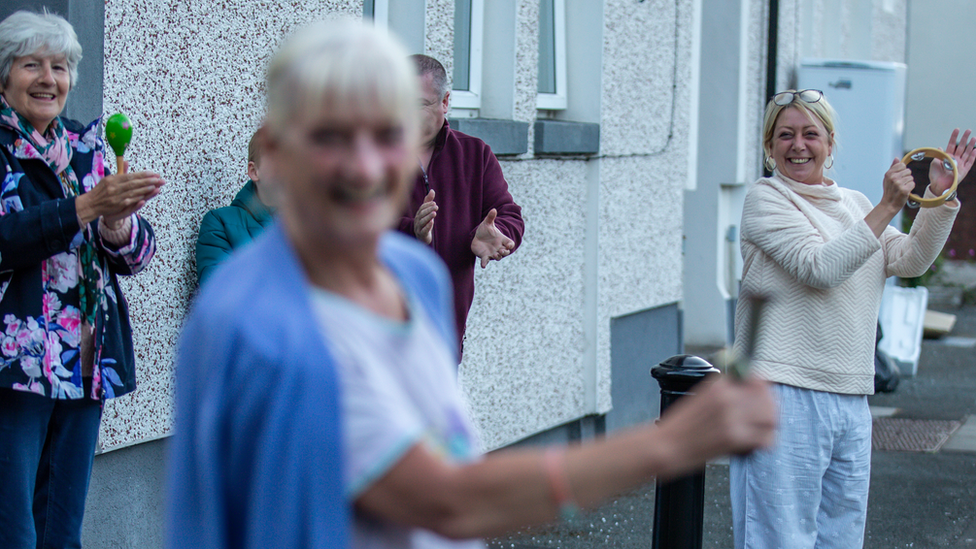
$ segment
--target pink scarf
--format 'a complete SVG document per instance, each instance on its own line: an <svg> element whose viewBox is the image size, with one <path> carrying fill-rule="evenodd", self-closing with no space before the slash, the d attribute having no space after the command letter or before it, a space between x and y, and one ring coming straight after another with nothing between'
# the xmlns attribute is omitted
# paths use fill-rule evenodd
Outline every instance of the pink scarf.
<svg viewBox="0 0 976 549"><path fill-rule="evenodd" d="M16 145L23 157L43 159L60 180L65 197L73 197L82 194L81 184L70 164L73 151L60 117L55 118L43 134L11 107L4 96L0 94L0 125L11 128L21 136L24 142ZM103 291L99 289L100 266L90 227L81 227L85 233L85 238L78 251L81 271L80 308L88 322L94 327L96 313L103 297Z"/></svg>

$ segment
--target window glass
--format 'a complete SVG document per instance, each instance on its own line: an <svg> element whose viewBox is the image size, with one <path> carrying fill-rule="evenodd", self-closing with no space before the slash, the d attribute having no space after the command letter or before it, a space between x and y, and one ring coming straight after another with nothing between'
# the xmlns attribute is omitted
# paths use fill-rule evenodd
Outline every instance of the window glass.
<svg viewBox="0 0 976 549"><path fill-rule="evenodd" d="M565 0L540 0L539 21L538 89L537 108L547 110L562 110L567 108L566 41Z"/></svg>
<svg viewBox="0 0 976 549"><path fill-rule="evenodd" d="M453 117L472 117L477 115L481 105L483 29L484 23L484 0L455 0L455 21L451 104Z"/></svg>
<svg viewBox="0 0 976 549"><path fill-rule="evenodd" d="M554 0L540 0L539 17L539 46L538 69L538 92L552 94L557 93L556 80L556 55L554 9Z"/></svg>
<svg viewBox="0 0 976 549"><path fill-rule="evenodd" d="M471 62L471 0L455 0L454 32L454 51L453 90L470 91Z"/></svg>
<svg viewBox="0 0 976 549"><path fill-rule="evenodd" d="M389 13L389 0L364 0L363 9L363 14L364 20L371 20L376 27L383 29L388 29Z"/></svg>

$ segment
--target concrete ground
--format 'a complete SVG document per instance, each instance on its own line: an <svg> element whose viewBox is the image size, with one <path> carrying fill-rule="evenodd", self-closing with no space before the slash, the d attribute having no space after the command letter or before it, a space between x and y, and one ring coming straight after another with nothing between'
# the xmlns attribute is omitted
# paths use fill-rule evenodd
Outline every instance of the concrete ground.
<svg viewBox="0 0 976 549"><path fill-rule="evenodd" d="M963 424L938 450L928 452L874 451L872 461L872 480L864 547L868 549L911 548L976 548L976 305L955 306L956 301L930 301L929 309L955 314L958 320L949 338L923 341L917 377L903 378L895 393L870 396L869 403L879 416L925 420L952 420ZM567 524L556 525L493 540L489 544L493 549L590 548L646 549L651 547L655 487L648 486L620 496ZM728 491L728 466L720 462L707 466L703 548L732 548L731 518Z"/></svg>

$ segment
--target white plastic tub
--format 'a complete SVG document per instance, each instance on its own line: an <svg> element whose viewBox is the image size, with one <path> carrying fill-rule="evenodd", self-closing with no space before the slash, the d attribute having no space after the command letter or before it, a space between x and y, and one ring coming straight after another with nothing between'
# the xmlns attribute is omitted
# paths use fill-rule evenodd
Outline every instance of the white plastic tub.
<svg viewBox="0 0 976 549"><path fill-rule="evenodd" d="M928 293L926 287L906 288L890 285L885 286L879 314L883 337L878 346L880 350L893 358L903 376L916 376L923 334L925 313L927 309Z"/></svg>

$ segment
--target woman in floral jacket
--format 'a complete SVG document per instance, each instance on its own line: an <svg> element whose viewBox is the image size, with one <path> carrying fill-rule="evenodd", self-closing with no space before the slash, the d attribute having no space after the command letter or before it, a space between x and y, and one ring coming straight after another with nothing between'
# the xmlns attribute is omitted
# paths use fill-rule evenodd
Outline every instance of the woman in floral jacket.
<svg viewBox="0 0 976 549"><path fill-rule="evenodd" d="M16 12L0 24L0 320L0 485L0 548L80 547L81 524L103 401L135 389L133 349L127 307L115 275L135 274L145 267L156 250L151 226L135 213L161 190L162 178L151 172L105 174L103 143L98 137L99 119L87 126L60 117L67 95L75 81L82 50L69 23L56 15Z"/></svg>

